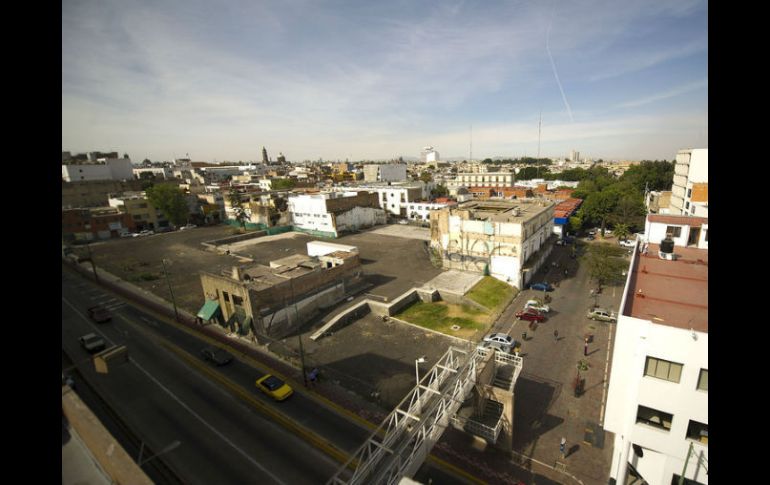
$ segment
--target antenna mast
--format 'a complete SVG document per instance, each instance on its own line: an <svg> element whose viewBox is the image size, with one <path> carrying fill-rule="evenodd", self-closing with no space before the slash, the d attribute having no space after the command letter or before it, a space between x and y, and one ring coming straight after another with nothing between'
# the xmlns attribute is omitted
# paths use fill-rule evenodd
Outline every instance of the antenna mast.
<svg viewBox="0 0 770 485"><path fill-rule="evenodd" d="M538 126L538 148L537 157L539 160L540 156L540 149L541 131L542 111L541 109L540 114Z"/></svg>

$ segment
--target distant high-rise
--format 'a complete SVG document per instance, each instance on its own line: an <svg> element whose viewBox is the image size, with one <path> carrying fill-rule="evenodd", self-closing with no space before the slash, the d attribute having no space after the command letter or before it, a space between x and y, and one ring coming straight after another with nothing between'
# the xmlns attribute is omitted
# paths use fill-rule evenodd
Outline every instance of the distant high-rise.
<svg viewBox="0 0 770 485"><path fill-rule="evenodd" d="M570 155L570 160L573 162L579 162L579 152L575 150L571 150Z"/></svg>
<svg viewBox="0 0 770 485"><path fill-rule="evenodd" d="M267 152L265 147L263 145L262 152L262 161L264 164L268 164L269 162L269 160Z"/></svg>

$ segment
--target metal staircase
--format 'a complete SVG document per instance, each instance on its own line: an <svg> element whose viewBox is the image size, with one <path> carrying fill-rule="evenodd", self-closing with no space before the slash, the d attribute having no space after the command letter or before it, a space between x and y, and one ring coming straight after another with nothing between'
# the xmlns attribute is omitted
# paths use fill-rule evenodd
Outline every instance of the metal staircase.
<svg viewBox="0 0 770 485"><path fill-rule="evenodd" d="M432 368L384 420L350 459L336 473L326 484L396 484L405 476L411 477L419 468L452 419L476 385L477 378L485 363L495 365L495 386L511 391L521 370L522 358L496 352L494 358L489 357L490 349L476 349L470 352L451 346ZM502 404L488 399L477 419L462 420L474 434L483 433L494 442L499 434L502 424ZM483 423L496 423L491 427Z"/></svg>

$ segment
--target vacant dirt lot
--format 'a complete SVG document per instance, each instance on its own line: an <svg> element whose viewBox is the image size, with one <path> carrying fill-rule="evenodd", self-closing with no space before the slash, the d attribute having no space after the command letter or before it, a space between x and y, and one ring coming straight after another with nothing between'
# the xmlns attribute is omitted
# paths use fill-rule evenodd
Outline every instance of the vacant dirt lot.
<svg viewBox="0 0 770 485"><path fill-rule="evenodd" d="M231 226L214 226L134 238L113 240L91 244L91 250L96 265L171 302L168 285L165 280L162 260L166 260L167 272L178 306L193 313L198 311L204 300L199 275L199 271L220 272L240 263L236 257L206 250L200 243L233 235ZM391 300L414 286L419 286L441 273L441 269L432 267L424 241L363 232L332 240L317 238L298 233L288 233L255 239L253 244L240 246L236 253L253 259L256 263L267 264L272 260L296 254L306 254L306 242L316 240L323 240L358 247L367 281L373 285L369 292ZM77 251L84 256L88 252L81 247Z"/></svg>

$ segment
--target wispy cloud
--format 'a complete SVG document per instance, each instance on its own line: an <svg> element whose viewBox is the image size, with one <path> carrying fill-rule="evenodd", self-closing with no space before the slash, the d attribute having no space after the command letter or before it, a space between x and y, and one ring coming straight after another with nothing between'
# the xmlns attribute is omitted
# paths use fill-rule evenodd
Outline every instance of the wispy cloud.
<svg viewBox="0 0 770 485"><path fill-rule="evenodd" d="M638 108L657 108L659 117L678 119L663 103L653 103L687 92L687 81L704 75L706 29L691 18L703 16L702 2L655 1L626 5L600 0L560 5L556 16L542 3L488 1L482 10L464 2L410 5L410 12L402 4L356 2L341 10L315 1L294 0L275 3L227 2L215 6L195 0L143 4L86 0L62 4L62 126L63 150L99 149L106 144L137 157L170 158L172 152L187 151L202 158L255 159L263 144L296 159L346 157L384 158L398 154L417 153L427 142L435 145L442 154L467 153L467 125L474 123L474 139L491 151L525 149L536 134L537 110L544 109L543 148L546 152L546 112L550 127L565 126L560 143L588 144L594 129L626 126L624 133L604 137L631 140L639 130L602 115L611 107L623 109L623 120L634 120ZM652 68L658 84L680 87L651 96L645 77ZM678 64L676 69L669 68L669 60L701 59L701 65ZM621 74L634 71L633 83ZM547 58L542 54L545 34ZM616 99L631 99L619 106Z"/></svg>
<svg viewBox="0 0 770 485"><path fill-rule="evenodd" d="M664 92L649 96L619 104L615 107L622 108L633 108L678 96L686 93L704 88L708 86L708 80L702 80L682 85Z"/></svg>

